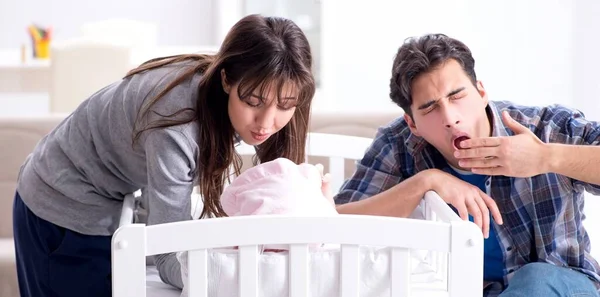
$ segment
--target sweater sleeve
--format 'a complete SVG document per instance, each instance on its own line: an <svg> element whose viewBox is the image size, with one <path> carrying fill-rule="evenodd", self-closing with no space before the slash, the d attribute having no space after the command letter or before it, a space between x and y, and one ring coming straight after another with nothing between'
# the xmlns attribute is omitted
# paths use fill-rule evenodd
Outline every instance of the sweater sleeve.
<svg viewBox="0 0 600 297"><path fill-rule="evenodd" d="M146 154L148 183L146 189L148 209L148 225L152 225L187 220L191 220L191 196L196 165L195 154L188 136L181 132L181 127L170 127L163 129L157 129L149 132L145 141L145 150ZM174 253L155 255L155 261L160 277L164 282L177 287L182 288L180 265Z"/></svg>
<svg viewBox="0 0 600 297"><path fill-rule="evenodd" d="M182 279L181 270L181 265L177 258L175 253L170 253L166 254L162 254L154 256L154 261L157 267L161 280L165 283L181 289L184 287Z"/></svg>

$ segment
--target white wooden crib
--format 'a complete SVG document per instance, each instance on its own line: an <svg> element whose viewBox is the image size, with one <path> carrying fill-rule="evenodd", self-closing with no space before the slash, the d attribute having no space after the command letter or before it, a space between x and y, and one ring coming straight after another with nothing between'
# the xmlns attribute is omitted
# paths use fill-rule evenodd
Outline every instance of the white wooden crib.
<svg viewBox="0 0 600 297"><path fill-rule="evenodd" d="M186 288L189 297L221 296L215 293L209 294L212 255L221 248L238 246L235 283L231 284L242 297L261 296L260 264L262 257L259 246L266 244L283 244L291 246L287 254L286 279L289 296L311 296L311 273L315 268L309 265L314 252L309 249L309 243L325 243L339 245L339 275L331 276L339 285L338 295L343 297L356 296L373 296L360 291L364 286L361 263L362 247L382 247L389 261L386 265L384 286L376 296L451 296L470 297L481 296L483 283L483 234L473 223L462 221L435 192L427 192L417 211L423 213L423 219L417 219L348 215L341 215L334 217L293 217L276 215L205 219L150 226L132 223L134 211L134 196L129 194L125 199L120 227L113 236L112 249L112 284L114 297L152 296L153 287L148 285L146 256L175 252L186 252L188 270ZM371 141L363 138L312 133L307 152L310 156L324 156L330 158L329 167L334 179L336 173L343 172L344 159L360 159ZM414 284L411 269L412 254L427 250L426 263L436 276L436 280L429 283ZM237 150L242 154L252 154L252 149L243 145Z"/></svg>

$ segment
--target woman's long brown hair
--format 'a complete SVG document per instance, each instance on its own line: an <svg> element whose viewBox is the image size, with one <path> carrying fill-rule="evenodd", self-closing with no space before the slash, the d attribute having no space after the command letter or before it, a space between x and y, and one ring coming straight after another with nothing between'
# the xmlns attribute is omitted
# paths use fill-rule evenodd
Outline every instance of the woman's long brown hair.
<svg viewBox="0 0 600 297"><path fill-rule="evenodd" d="M198 91L197 105L195 110L180 110L148 125L141 129L134 129L134 142L139 138L141 133L149 129L162 128L197 121L200 128L198 145L200 150L198 165L200 191L203 197L204 207L200 218L212 216L217 217L226 216L220 204L220 196L223 191L224 184L230 175L229 169L232 164L235 175L239 175L242 165L241 157L235 151L235 132L228 115L228 96L223 90L220 70L224 70L227 81L230 85L238 84L238 96L243 99L257 89L263 92L276 83L281 99L281 93L284 83L292 82L299 91L297 107L289 123L263 143L256 147L256 157L253 164L270 161L282 157L287 158L298 164L305 161L305 148L311 104L315 91L315 84L312 72L312 58L310 46L303 32L292 21L282 18L249 15L237 22L228 33L218 53L214 55L181 55L154 59L129 72L128 77L144 71L178 62L189 61L192 66L172 82L154 98L141 108L138 119L147 117L153 105L174 87L198 73L202 73ZM183 114L188 114L186 118L177 117Z"/></svg>

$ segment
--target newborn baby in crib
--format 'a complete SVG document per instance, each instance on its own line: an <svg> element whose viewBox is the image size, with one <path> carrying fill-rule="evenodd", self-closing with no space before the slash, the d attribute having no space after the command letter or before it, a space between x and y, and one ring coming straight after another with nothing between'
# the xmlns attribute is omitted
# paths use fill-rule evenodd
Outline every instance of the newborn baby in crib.
<svg viewBox="0 0 600 297"><path fill-rule="evenodd" d="M221 204L227 216L266 215L276 214L285 215L319 216L326 215L336 215L335 203L331 197L327 198L322 191L323 177L321 165L313 165L305 163L298 165L286 158L280 158L256 166L247 170L235 179L224 191L221 197ZM264 251L275 251L288 250L287 245L281 246L264 246Z"/></svg>
<svg viewBox="0 0 600 297"><path fill-rule="evenodd" d="M322 165L313 165L305 163L298 165L285 158L279 158L272 161L261 164L247 170L235 179L224 191L220 199L223 209L228 216L260 215L271 214L315 215L336 214L333 198L326 198L322 190L323 178Z"/></svg>
<svg viewBox="0 0 600 297"><path fill-rule="evenodd" d="M222 207L228 216L269 215L338 216L333 200L322 192L322 170L318 166L307 164L298 165L287 159L282 158L261 164L245 171L232 182L224 191L221 197ZM311 251L307 268L309 269L310 296L320 297L339 296L340 288L340 260L339 245L309 244ZM259 296L268 297L288 296L290 287L288 249L288 245L275 246L266 244L258 260L258 280ZM215 249L208 253L208 296L230 297L239 296L239 262L238 253L235 247ZM359 261L361 279L360 284L361 295L374 296L390 296L389 253L386 249L361 247ZM180 296L189 297L187 251L178 253L184 287ZM412 271L421 267L421 262L412 261ZM427 272L422 278L437 274ZM413 274L413 278L422 276Z"/></svg>
<svg viewBox="0 0 600 297"><path fill-rule="evenodd" d="M223 209L228 216L269 215L332 216L338 215L332 198L327 198L322 189L323 181L322 167L305 163L300 165L293 163L290 159L280 158L272 161L260 164L245 171L236 178L225 189L220 200ZM235 253L226 252L237 247L232 247L209 253L209 277L213 282L209 287L210 292L218 292L217 296L236 296L237 292L230 287L236 284L223 285L224 280L232 280L237 277ZM284 289L278 288L285 282L275 277L283 277L280 273L270 274L275 271L280 271L284 262L282 252L289 250L289 245L264 245L261 250L275 256L262 262L261 267L262 274L271 275L266 279L261 292L269 296L281 296L281 294L267 292L279 292ZM177 257L181 265L182 280L185 285L188 278L187 252L179 252ZM311 249L322 250L330 248L322 244L310 244ZM181 296L188 297L188 288L184 285Z"/></svg>

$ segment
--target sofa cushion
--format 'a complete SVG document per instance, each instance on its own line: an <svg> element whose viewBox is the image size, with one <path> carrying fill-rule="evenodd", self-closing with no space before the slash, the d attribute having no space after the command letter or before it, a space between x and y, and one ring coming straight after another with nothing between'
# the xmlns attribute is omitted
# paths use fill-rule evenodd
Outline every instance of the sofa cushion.
<svg viewBox="0 0 600 297"><path fill-rule="evenodd" d="M14 242L12 238L0 238L0 296L5 297L18 297L19 293L17 279L16 264L15 257Z"/></svg>
<svg viewBox="0 0 600 297"><path fill-rule="evenodd" d="M50 115L42 117L17 117L13 118L7 117L0 118L0 153L0 179L0 238L8 238L12 237L12 204L13 204L17 179L21 166L27 157L33 150L36 144L49 132L64 119L64 115Z"/></svg>

